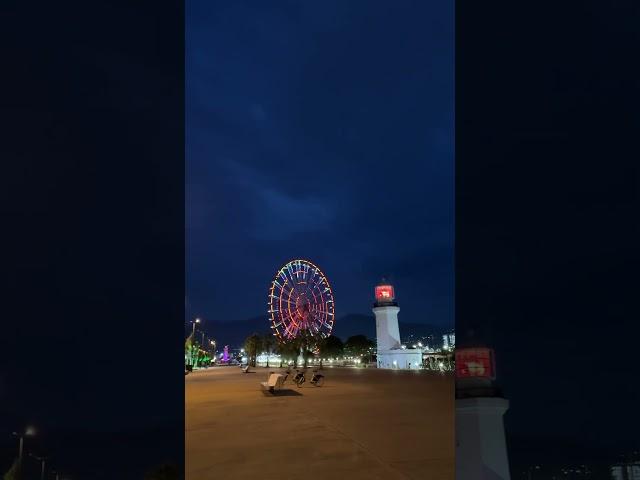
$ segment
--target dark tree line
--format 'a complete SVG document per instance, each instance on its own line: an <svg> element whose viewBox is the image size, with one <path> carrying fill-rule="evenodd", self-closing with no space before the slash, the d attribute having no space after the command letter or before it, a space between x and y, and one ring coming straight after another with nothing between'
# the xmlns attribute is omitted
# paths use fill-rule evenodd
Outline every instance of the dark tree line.
<svg viewBox="0 0 640 480"><path fill-rule="evenodd" d="M306 368L309 359L317 353L321 360L327 358L338 358L345 355L360 358L364 361L370 361L375 349L375 343L363 335L350 336L344 344L341 339L333 335L323 338L315 337L305 330L301 332L296 338L278 342L272 334L261 335L254 333L245 340L244 346L249 365L256 367L257 357L261 352L280 354L280 368L286 362L293 362L296 367L301 356L303 363ZM269 367L269 361L266 366Z"/></svg>

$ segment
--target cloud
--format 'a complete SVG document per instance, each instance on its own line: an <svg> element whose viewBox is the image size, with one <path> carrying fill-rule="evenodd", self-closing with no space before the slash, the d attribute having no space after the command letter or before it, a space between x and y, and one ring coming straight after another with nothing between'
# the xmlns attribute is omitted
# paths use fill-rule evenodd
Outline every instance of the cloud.
<svg viewBox="0 0 640 480"><path fill-rule="evenodd" d="M336 215L336 210L332 200L314 195L304 193L304 183L301 183L300 194L296 195L278 187L277 179L271 178L254 169L235 161L227 160L223 164L229 179L234 182L249 209L251 226L250 231L255 238L263 240L283 240L300 233L311 235L318 232L328 231L331 227Z"/></svg>

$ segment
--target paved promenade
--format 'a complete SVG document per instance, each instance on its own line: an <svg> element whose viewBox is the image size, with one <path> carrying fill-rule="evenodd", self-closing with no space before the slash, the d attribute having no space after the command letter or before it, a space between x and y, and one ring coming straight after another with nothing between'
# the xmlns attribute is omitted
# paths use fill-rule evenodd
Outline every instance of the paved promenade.
<svg viewBox="0 0 640 480"><path fill-rule="evenodd" d="M317 388L307 383L300 389L288 381L283 395L273 396L261 392L259 382L266 380L269 371L281 372L276 368L256 368L244 375L238 367L215 367L208 370L195 372L185 377L186 480L233 479L285 480L310 479L335 480L374 479L394 480L407 479L454 480L454 402L453 377L426 372L344 368L324 368L325 384Z"/></svg>

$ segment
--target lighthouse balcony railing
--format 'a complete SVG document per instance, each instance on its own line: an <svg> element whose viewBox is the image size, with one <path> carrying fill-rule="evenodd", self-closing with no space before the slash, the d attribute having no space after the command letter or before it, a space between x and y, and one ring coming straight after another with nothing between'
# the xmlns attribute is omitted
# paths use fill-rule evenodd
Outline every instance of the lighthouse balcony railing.
<svg viewBox="0 0 640 480"><path fill-rule="evenodd" d="M394 306L398 306L398 302L394 301L377 301L373 303L373 307L379 307Z"/></svg>

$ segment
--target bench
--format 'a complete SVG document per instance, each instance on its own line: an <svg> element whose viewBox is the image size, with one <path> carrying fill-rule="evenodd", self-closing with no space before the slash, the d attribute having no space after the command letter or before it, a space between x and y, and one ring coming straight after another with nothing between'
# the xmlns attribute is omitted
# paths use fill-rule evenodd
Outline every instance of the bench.
<svg viewBox="0 0 640 480"><path fill-rule="evenodd" d="M274 373L269 376L269 380L265 382L261 382L262 389L273 393L277 390L281 389L284 382L284 375Z"/></svg>

